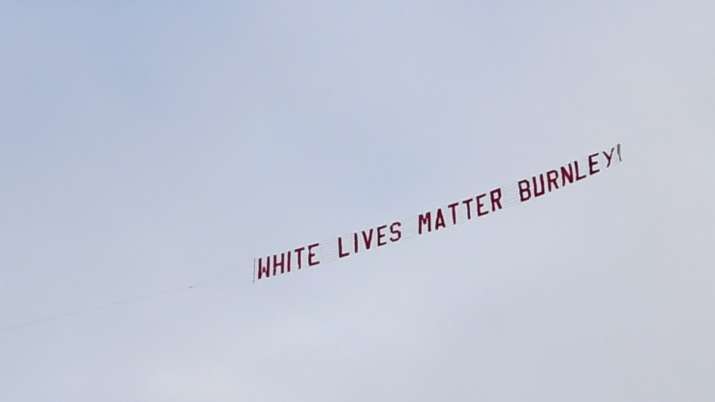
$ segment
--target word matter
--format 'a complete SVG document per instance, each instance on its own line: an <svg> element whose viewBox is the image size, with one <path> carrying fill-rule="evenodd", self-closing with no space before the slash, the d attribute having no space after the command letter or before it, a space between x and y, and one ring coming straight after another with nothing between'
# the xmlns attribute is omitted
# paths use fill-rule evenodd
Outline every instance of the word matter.
<svg viewBox="0 0 715 402"><path fill-rule="evenodd" d="M600 173L622 162L621 144L618 144L610 149L590 154L582 160L574 160L556 168L518 180L510 186L502 186L467 197L463 197L438 208L425 211L403 219L396 219L385 224L364 229L324 241L309 243L293 249L254 259L254 281L274 277L288 273L317 267L322 264L342 259L402 241L409 238L418 237L453 226L478 220L488 215L496 213L510 206L523 204L574 184Z"/></svg>

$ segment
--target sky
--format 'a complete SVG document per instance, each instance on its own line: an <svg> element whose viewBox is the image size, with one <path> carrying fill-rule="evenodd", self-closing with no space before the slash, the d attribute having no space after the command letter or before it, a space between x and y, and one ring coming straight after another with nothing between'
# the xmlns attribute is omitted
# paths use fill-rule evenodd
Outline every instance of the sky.
<svg viewBox="0 0 715 402"><path fill-rule="evenodd" d="M4 2L0 12L0 401L144 402L223 401L415 401L454 400L561 402L709 402L715 399L715 277L712 248L715 231L714 191L711 165L715 125L715 5L706 1L291 1L221 2ZM253 258L419 213L468 194L483 192L618 144L623 146L623 164L588 181L476 222L305 271L253 284Z"/></svg>

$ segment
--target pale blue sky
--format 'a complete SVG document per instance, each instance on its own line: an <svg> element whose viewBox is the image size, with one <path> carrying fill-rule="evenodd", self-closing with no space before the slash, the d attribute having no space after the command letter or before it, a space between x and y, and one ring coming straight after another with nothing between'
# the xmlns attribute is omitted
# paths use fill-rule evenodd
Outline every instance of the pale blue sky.
<svg viewBox="0 0 715 402"><path fill-rule="evenodd" d="M715 142L714 5L705 1L566 2L424 1L268 1L254 2L10 2L0 8L0 327L75 311L82 314L0 333L0 400L15 401L426 401L445 400L516 401L711 402L715 397L715 317L715 277L712 250L715 228L711 159ZM382 223L554 166L622 142L626 163L607 174L543 200L480 222L331 265L255 285L251 283L253 256ZM206 287L184 292L173 291L205 279ZM124 299L141 302L107 307L107 303Z"/></svg>

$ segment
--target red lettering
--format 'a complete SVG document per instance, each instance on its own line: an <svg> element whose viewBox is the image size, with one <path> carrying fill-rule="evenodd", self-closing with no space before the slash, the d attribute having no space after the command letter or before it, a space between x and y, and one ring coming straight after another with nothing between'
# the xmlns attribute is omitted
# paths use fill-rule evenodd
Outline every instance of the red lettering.
<svg viewBox="0 0 715 402"><path fill-rule="evenodd" d="M545 189L544 176L545 175L541 174L537 177L539 177L539 182L541 186L540 191L536 180L536 176L532 177L532 182L534 190L534 197L537 198L544 195L546 191Z"/></svg>
<svg viewBox="0 0 715 402"><path fill-rule="evenodd" d="M281 252L280 256L280 260L281 261L277 260L277 254L273 255L273 275L275 276L277 273L277 268L280 267L281 273L282 274L284 273L285 267L285 254Z"/></svg>
<svg viewBox="0 0 715 402"><path fill-rule="evenodd" d="M302 269L302 253L305 249L305 247L300 247L300 248L293 250L296 252L297 256L298 268L299 270Z"/></svg>
<svg viewBox="0 0 715 402"><path fill-rule="evenodd" d="M338 244L339 258L343 258L349 256L350 254L351 253L343 252L343 248L342 237L338 237Z"/></svg>
<svg viewBox="0 0 715 402"><path fill-rule="evenodd" d="M456 208L459 204L459 202L455 203L448 205L448 207L451 211L452 221L455 226L457 222L457 219Z"/></svg>
<svg viewBox="0 0 715 402"><path fill-rule="evenodd" d="M446 226L441 208L437 208L437 215L435 219L435 229L436 231L442 228L445 228Z"/></svg>
<svg viewBox="0 0 715 402"><path fill-rule="evenodd" d="M365 246L365 250L370 250L372 241L373 233L374 229L370 229L367 233L369 234L366 237L366 233L363 229L362 233L362 237L364 241Z"/></svg>
<svg viewBox="0 0 715 402"><path fill-rule="evenodd" d="M432 213L428 212L424 214L420 214L418 218L418 234L422 235L423 231L423 225L427 225L427 232L431 232L432 229L431 224L431 214Z"/></svg>
<svg viewBox="0 0 715 402"><path fill-rule="evenodd" d="M595 168L598 164L598 160L597 162L596 158L599 154L597 153L595 154L589 155L588 162L589 160L589 171L590 175L594 175L600 172L600 170Z"/></svg>
<svg viewBox="0 0 715 402"><path fill-rule="evenodd" d="M610 153L604 152L601 153L605 156L607 162L607 166L605 167L609 168L611 165L615 150L615 147L613 147L612 149L611 147Z"/></svg>
<svg viewBox="0 0 715 402"><path fill-rule="evenodd" d="M520 201L523 202L528 201L532 197L530 188L530 184L528 180L522 180L518 183L520 195Z"/></svg>
<svg viewBox="0 0 715 402"><path fill-rule="evenodd" d="M402 236L401 227L401 222L398 221L393 223L390 226L390 231L392 235L390 238L390 241L395 242L400 241Z"/></svg>
<svg viewBox="0 0 715 402"><path fill-rule="evenodd" d="M316 259L316 255L313 249L318 247L321 243L315 243L308 246L308 265L311 266L319 265L321 263Z"/></svg>
<svg viewBox="0 0 715 402"><path fill-rule="evenodd" d="M487 212L489 211L483 211L484 203L482 202L482 198L483 198L487 195L485 194L481 194L476 197L477 216L481 217L489 213Z"/></svg>
<svg viewBox="0 0 715 402"><path fill-rule="evenodd" d="M588 176L583 175L582 177L579 170L579 165L578 161L573 161L574 164L576 176L576 180L577 182L582 180L586 178Z"/></svg>
<svg viewBox="0 0 715 402"><path fill-rule="evenodd" d="M470 199L464 200L465 201L461 202L467 206L467 220L471 220L472 219L471 208L471 203L475 201L471 198Z"/></svg>
<svg viewBox="0 0 715 402"><path fill-rule="evenodd" d="M377 228L377 246L380 247L386 245L387 243L386 241L382 241L386 238L386 233L384 233L384 230L387 229L387 225L382 225Z"/></svg>
<svg viewBox="0 0 715 402"><path fill-rule="evenodd" d="M263 278L264 277L269 278L271 274L270 273L270 258L266 258L266 263L264 267L263 263L263 259L259 257L258 262L258 275L257 279L259 280Z"/></svg>
<svg viewBox="0 0 715 402"><path fill-rule="evenodd" d="M574 182L573 167L569 162L568 169L567 171L565 166L562 166L561 168L562 186L566 186L567 182L570 184Z"/></svg>
<svg viewBox="0 0 715 402"><path fill-rule="evenodd" d="M549 192L553 191L552 188L559 189L558 182L557 184L558 176L558 171L556 170L552 170L548 172L547 171L547 176L548 190Z"/></svg>
<svg viewBox="0 0 715 402"><path fill-rule="evenodd" d="M498 209L502 209L501 198L502 200L502 191L501 187L491 191L490 195L492 208L492 212L494 212Z"/></svg>

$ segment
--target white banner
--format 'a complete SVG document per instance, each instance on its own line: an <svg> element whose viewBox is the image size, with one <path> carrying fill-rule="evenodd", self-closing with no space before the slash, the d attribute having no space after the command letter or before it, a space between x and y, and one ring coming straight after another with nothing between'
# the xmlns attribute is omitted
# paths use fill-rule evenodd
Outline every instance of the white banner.
<svg viewBox="0 0 715 402"><path fill-rule="evenodd" d="M314 268L403 241L439 232L453 226L475 222L491 214L495 214L509 207L523 204L573 185L590 177L602 173L622 162L621 144L594 153L552 169L541 172L504 185L454 199L450 203L401 218L390 220L381 225L363 229L317 242L307 243L291 249L278 252L272 255L254 258L253 280L261 280Z"/></svg>

